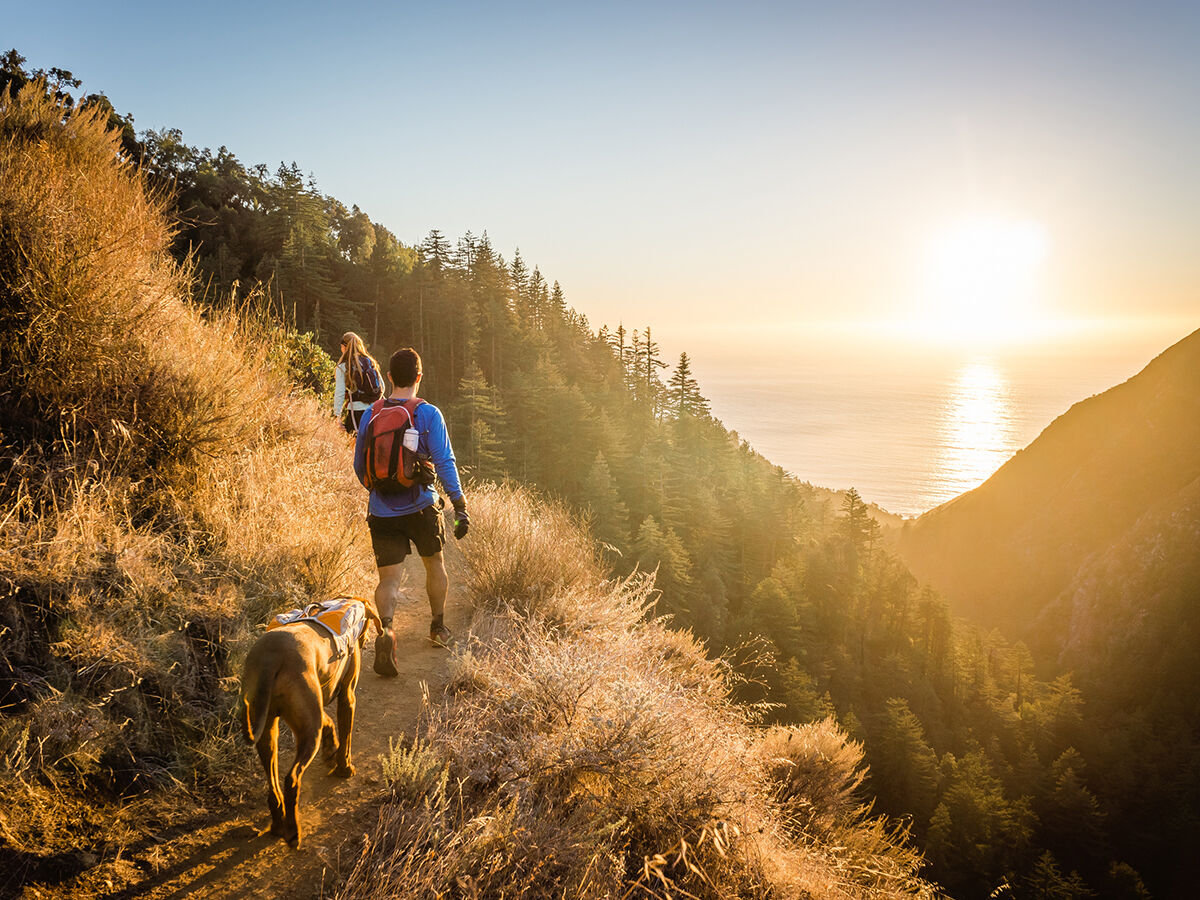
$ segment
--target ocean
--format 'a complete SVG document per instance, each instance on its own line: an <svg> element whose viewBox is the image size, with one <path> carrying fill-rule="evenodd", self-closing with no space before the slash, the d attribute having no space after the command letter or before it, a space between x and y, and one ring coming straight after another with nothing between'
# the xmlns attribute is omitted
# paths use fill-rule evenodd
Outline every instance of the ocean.
<svg viewBox="0 0 1200 900"><path fill-rule="evenodd" d="M1120 336L1043 346L1018 352L929 351L840 336L753 342L737 353L728 346L703 348L691 353L702 393L709 398L713 414L770 460L802 480L837 490L854 486L865 499L901 516L915 516L979 485L1071 405L1129 379L1184 333L1172 337Z"/></svg>

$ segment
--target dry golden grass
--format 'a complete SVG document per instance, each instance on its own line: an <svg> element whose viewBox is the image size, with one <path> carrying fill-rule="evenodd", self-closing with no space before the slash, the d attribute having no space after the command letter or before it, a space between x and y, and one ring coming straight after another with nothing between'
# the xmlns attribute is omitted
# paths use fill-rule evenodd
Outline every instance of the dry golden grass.
<svg viewBox="0 0 1200 900"><path fill-rule="evenodd" d="M838 880L866 888L874 896L931 896L934 889L918 877L923 858L910 841L906 828L889 823L884 817L871 816L869 804L864 804L858 789L866 777L862 744L849 740L832 719L799 726L772 726L761 738L756 749L787 835L839 876Z"/></svg>
<svg viewBox="0 0 1200 900"><path fill-rule="evenodd" d="M726 666L708 658L695 639L648 618L650 580L608 581L589 535L562 509L509 485L472 491L473 537L463 544L477 607L471 638L455 652L447 693L427 711L421 740L387 760L395 797L337 895L344 900L413 896L598 898L651 897L932 897L933 889L916 877L921 858L881 821L870 819L855 791L862 779L861 750L828 722L804 728L761 730L730 696Z"/></svg>
<svg viewBox="0 0 1200 900"><path fill-rule="evenodd" d="M478 607L505 610L580 627L612 621L613 612L624 613L630 626L640 618L642 611L623 604L618 609L608 604L584 611L576 597L595 594L605 581L597 547L580 526L579 521L561 506L541 504L527 491L510 484L500 485L486 483L469 486L473 507L484 513L472 521L469 587L473 601ZM566 596L573 598L561 609L559 598Z"/></svg>
<svg viewBox="0 0 1200 900"><path fill-rule="evenodd" d="M0 813L0 832L17 867L86 845L99 849L128 839L138 823L119 827L132 796L162 785L220 785L231 765L229 717L241 653L268 612L367 584L365 529L350 527L361 514L361 492L349 471L349 447L335 423L286 379L275 330L233 312L201 314L189 304L189 273L170 260L163 198L151 196L140 173L120 158L117 141L93 113L69 114L32 87L0 99L0 570L0 788L8 799Z"/></svg>

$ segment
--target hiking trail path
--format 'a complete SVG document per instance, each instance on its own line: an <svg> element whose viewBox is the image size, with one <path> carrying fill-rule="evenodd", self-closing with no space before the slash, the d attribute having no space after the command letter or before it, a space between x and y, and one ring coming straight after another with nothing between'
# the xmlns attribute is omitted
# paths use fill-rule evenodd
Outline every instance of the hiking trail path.
<svg viewBox="0 0 1200 900"><path fill-rule="evenodd" d="M447 681L449 653L428 641L429 609L421 578L414 585L411 572L394 614L399 677L383 679L373 672L374 630L363 649L352 742L353 777L341 778L327 774L330 766L321 751L304 775L298 804L302 835L300 850L293 850L280 838L263 833L269 825L265 776L254 747L239 743L235 751L241 762L236 788L227 791L232 805L219 809L199 807L167 836L154 835L126 852L86 870L64 890L27 885L22 898L114 898L120 900L224 900L228 898L281 898L313 900L331 895L338 869L347 870L376 823L380 804L388 796L380 756L388 751L389 739L411 740L426 689L435 694ZM280 722L280 769L286 772L295 753L290 728ZM451 616L464 607L451 598L447 611Z"/></svg>

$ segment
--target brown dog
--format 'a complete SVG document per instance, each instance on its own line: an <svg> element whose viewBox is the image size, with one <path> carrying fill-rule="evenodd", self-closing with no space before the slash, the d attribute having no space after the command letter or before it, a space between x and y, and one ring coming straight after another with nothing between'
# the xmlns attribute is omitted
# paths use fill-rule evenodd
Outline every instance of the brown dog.
<svg viewBox="0 0 1200 900"><path fill-rule="evenodd" d="M361 650L372 622L382 632L382 625L371 601L359 598L342 598L279 616L247 654L242 681L243 733L249 743L255 744L268 779L267 799L272 819L270 834L283 836L293 848L299 846L301 834L297 814L297 800L304 771L310 765L323 741L329 759L336 755L336 764L331 774L347 777L354 773L351 757L351 737L355 708L355 688L360 674ZM296 757L281 785L278 764L278 722L281 717L291 729L296 739ZM336 697L338 701L336 727L323 708ZM333 637L340 627L347 630L340 639Z"/></svg>

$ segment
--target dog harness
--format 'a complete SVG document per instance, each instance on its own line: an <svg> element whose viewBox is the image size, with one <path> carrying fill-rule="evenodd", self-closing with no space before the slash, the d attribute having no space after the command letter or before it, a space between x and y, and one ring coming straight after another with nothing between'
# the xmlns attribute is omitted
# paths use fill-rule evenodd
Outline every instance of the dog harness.
<svg viewBox="0 0 1200 900"><path fill-rule="evenodd" d="M303 622L311 622L328 632L334 639L337 647L333 660L350 655L352 643L358 640L367 624L365 604L357 598L340 597L330 600L315 602L304 608L278 614L267 626L267 630Z"/></svg>

